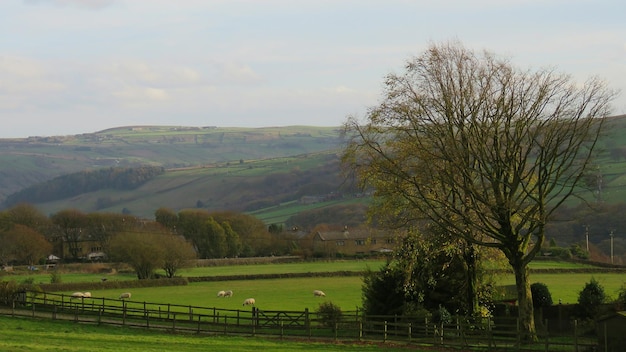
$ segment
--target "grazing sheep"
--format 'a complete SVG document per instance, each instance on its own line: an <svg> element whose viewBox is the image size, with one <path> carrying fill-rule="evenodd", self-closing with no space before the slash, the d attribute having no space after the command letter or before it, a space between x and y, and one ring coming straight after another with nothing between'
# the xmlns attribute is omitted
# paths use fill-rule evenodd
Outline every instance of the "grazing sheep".
<svg viewBox="0 0 626 352"><path fill-rule="evenodd" d="M225 292L224 297L231 297L233 296L233 292L232 290L228 290L226 291Z"/></svg>
<svg viewBox="0 0 626 352"><path fill-rule="evenodd" d="M122 293L119 297L119 299L130 299L131 297L131 293L129 292L124 292L126 293Z"/></svg>
<svg viewBox="0 0 626 352"><path fill-rule="evenodd" d="M91 292L84 292L83 295L84 298L91 298L92 296L91 297Z"/></svg>
<svg viewBox="0 0 626 352"><path fill-rule="evenodd" d="M220 291L217 293L217 297L224 297L226 293L226 292L222 290L223 291Z"/></svg>
<svg viewBox="0 0 626 352"><path fill-rule="evenodd" d="M320 290L314 290L313 293L314 296L319 297L324 297L326 296L324 292Z"/></svg>
<svg viewBox="0 0 626 352"><path fill-rule="evenodd" d="M242 306L251 305L255 305L255 299L253 298L249 298L245 300L244 301L242 305Z"/></svg>
<svg viewBox="0 0 626 352"><path fill-rule="evenodd" d="M70 298L72 299L83 298L85 297L83 292L75 292L73 293L72 293Z"/></svg>

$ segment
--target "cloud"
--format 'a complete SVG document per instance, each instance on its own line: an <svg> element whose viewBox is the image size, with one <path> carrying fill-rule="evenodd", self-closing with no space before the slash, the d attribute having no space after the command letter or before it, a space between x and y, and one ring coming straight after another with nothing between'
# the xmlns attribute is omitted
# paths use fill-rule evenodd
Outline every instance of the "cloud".
<svg viewBox="0 0 626 352"><path fill-rule="evenodd" d="M24 3L31 5L49 5L59 7L66 7L66 6L79 8L86 9L95 10L107 7L113 4L117 0L23 0Z"/></svg>
<svg viewBox="0 0 626 352"><path fill-rule="evenodd" d="M136 103L140 104L145 103L168 100L169 96L165 90L151 87L129 87L123 90L112 92L112 95L119 98L131 103L131 104Z"/></svg>
<svg viewBox="0 0 626 352"><path fill-rule="evenodd" d="M218 71L217 77L221 83L228 83L241 84L256 83L262 81L262 77L253 70L250 66L233 62L224 62L216 64Z"/></svg>
<svg viewBox="0 0 626 352"><path fill-rule="evenodd" d="M23 110L28 109L34 106L44 105L51 101L54 101L62 91L66 90L66 86L54 76L51 73L47 66L38 61L23 57L16 56L0 55L0 111L19 110Z"/></svg>

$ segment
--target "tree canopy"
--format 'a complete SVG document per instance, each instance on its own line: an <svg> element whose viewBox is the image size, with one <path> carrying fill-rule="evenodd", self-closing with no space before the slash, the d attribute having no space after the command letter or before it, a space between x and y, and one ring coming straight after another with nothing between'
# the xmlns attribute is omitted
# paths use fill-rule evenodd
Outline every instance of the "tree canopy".
<svg viewBox="0 0 626 352"><path fill-rule="evenodd" d="M473 52L457 42L430 45L421 55L407 61L403 74L391 74L386 77L382 102L370 110L364 123L351 116L346 123L346 136L351 137L342 159L357 176L364 187L373 187L381 205L380 211L393 219L397 226L411 224L425 219L437 224L450 233L476 245L496 248L503 252L515 272L521 324L527 340L536 338L527 265L535 257L545 238L544 228L549 217L574 191L587 171L603 120L609 113L609 103L615 94L599 79L593 78L582 84L575 83L570 76L547 69L535 71L517 69L508 61L488 52Z"/></svg>

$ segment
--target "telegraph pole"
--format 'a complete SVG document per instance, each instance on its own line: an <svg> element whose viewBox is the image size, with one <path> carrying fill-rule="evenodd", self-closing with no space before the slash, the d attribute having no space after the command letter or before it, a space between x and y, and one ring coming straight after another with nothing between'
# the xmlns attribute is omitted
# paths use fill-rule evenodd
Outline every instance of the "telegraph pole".
<svg viewBox="0 0 626 352"><path fill-rule="evenodd" d="M611 230L610 235L610 256L611 264L615 263L614 262L614 255L613 246L614 230Z"/></svg>

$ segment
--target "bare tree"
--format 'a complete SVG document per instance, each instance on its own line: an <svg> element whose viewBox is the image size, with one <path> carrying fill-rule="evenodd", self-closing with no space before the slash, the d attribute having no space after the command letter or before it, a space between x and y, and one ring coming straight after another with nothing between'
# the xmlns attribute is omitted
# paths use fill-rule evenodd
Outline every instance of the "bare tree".
<svg viewBox="0 0 626 352"><path fill-rule="evenodd" d="M515 274L521 326L526 340L536 339L528 265L540 249L545 238L544 229L547 220L556 208L572 195L588 167L604 117L609 114L609 104L616 94L599 79L591 79L579 86L567 75L557 73L553 70L525 71L513 67L510 62L487 52L475 53L457 42L429 46L423 54L408 61L403 74L391 74L386 78L383 101L368 112L366 123L360 123L356 117L348 118L345 127L351 138L343 156L344 161L355 172L362 184L375 187L375 198L391 200L380 211L393 212L398 220L406 222L416 217L425 218L440 225L451 233L477 245L497 248L504 253Z"/></svg>

